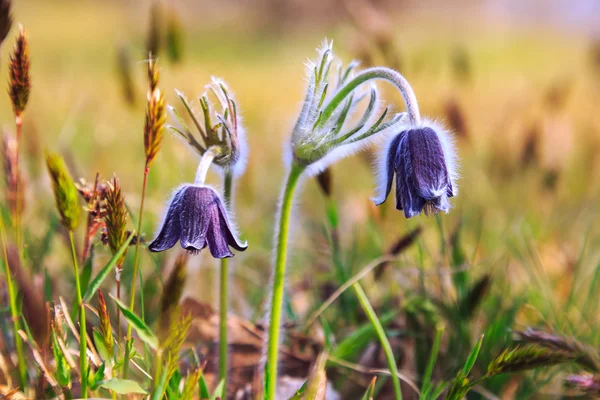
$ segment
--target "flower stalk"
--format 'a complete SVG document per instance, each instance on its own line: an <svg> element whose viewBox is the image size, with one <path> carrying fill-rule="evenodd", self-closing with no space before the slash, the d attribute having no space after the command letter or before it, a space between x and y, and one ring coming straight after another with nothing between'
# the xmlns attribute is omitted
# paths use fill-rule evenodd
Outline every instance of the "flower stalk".
<svg viewBox="0 0 600 400"><path fill-rule="evenodd" d="M81 391L82 398L88 398L87 381L88 370L87 361L87 343L86 320L85 310L82 295L78 262L74 239L73 230L69 230L69 237L71 248L71 252L75 277L76 290L80 321L80 355L79 353L80 361Z"/></svg>
<svg viewBox="0 0 600 400"><path fill-rule="evenodd" d="M280 341L280 330L284 290L285 271L288 252L289 232L294 195L299 179L306 167L294 162L291 166L283 192L281 204L278 217L279 223L278 228L276 254L274 270L270 312L269 331L269 337L267 347L266 378L266 399L274 400L276 391L278 366L278 349Z"/></svg>
<svg viewBox="0 0 600 400"><path fill-rule="evenodd" d="M224 387L227 387L228 363L228 341L227 318L229 303L229 291L228 287L229 273L229 258L222 258L220 264L220 279L219 310L220 314L219 325L219 381L224 381ZM232 207L232 203L231 198L232 194L233 178L231 172L226 172L224 178L224 200L226 209L231 213Z"/></svg>

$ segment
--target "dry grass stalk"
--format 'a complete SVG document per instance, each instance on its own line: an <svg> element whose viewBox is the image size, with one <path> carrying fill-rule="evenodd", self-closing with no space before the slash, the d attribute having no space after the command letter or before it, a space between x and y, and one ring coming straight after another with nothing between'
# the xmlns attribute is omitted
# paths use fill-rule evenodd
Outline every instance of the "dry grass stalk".
<svg viewBox="0 0 600 400"><path fill-rule="evenodd" d="M16 215L17 210L24 210L24 198L23 194L24 188L22 176L18 174L18 145L16 140L9 132L5 131L3 133L2 142L3 146L2 149L4 164L6 191L6 201L13 216Z"/></svg>
<svg viewBox="0 0 600 400"><path fill-rule="evenodd" d="M159 327L159 335L164 338L168 333L165 328L169 327L178 308L181 298L187 277L186 269L187 259L187 254L183 253L177 257L172 271L164 287L163 293L160 302Z"/></svg>

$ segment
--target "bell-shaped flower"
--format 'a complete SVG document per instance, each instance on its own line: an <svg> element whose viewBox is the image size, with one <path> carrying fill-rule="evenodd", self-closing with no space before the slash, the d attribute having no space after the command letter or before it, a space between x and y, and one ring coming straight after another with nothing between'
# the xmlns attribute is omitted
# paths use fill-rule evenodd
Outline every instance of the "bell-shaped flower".
<svg viewBox="0 0 600 400"><path fill-rule="evenodd" d="M332 163L359 150L379 134L388 131L403 119L405 113L391 114L388 107L382 108L379 93L374 83L375 79L384 79L392 81L400 75L395 71L380 67L364 70L356 74L358 62L352 62L346 67L333 55L331 42L325 41L318 51L318 59L307 62L308 87L299 117L294 127L291 140L291 150L293 161L299 165L307 168L309 174L319 173Z"/></svg>
<svg viewBox="0 0 600 400"><path fill-rule="evenodd" d="M390 140L384 150L380 161L378 195L374 200L377 205L382 204L387 198L391 190L394 174L396 178L396 208L403 211L407 219L420 214L423 210L427 216L439 211L448 212L450 208L449 198L457 194L456 181L457 177L456 155L451 136L439 125L425 120L418 125L408 125Z"/></svg>
<svg viewBox="0 0 600 400"><path fill-rule="evenodd" d="M203 185L195 184L186 184L177 189L169 204L168 209L157 236L148 246L149 250L153 252L161 252L172 247L179 241L182 248L194 253L198 252L208 246L211 255L216 258L225 258L234 256L229 247L239 251L244 251L247 247L247 243L240 240L237 236L236 230L219 195L211 188Z"/></svg>
<svg viewBox="0 0 600 400"><path fill-rule="evenodd" d="M206 86L207 91L199 97L201 113L196 112L192 105L180 91L176 92L193 124L191 129L175 108L169 104L168 108L174 119L174 124L167 127L191 147L202 157L209 148L213 148L217 154L213 161L215 165L238 176L242 174L245 166L248 151L245 134L238 108L232 94L227 87L224 81L213 77L211 83ZM213 105L209 98L208 92L211 92L218 105Z"/></svg>

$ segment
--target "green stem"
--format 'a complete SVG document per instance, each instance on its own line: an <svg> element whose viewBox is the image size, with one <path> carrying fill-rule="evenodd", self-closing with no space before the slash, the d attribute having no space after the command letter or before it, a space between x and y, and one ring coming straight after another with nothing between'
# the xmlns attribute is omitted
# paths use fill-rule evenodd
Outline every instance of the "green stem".
<svg viewBox="0 0 600 400"><path fill-rule="evenodd" d="M81 384L81 396L86 399L88 394L87 391L87 344L86 321L85 311L83 301L81 289L78 263L73 234L72 230L69 231L69 236L71 247L71 251L75 277L77 300L79 308L80 322L80 352L79 356L80 360Z"/></svg>
<svg viewBox="0 0 600 400"><path fill-rule="evenodd" d="M222 258L220 264L220 304L219 308L220 312L219 327L219 381L224 381L224 387L227 388L228 362L228 338L227 325L228 301L229 258ZM227 210L231 212L232 206L232 189L233 177L230 172L226 172L224 179L224 199Z"/></svg>
<svg viewBox="0 0 600 400"><path fill-rule="evenodd" d="M282 307L284 292L284 281L288 246L290 221L294 194L298 181L305 167L297 164L294 162L291 167L283 193L282 203L279 212L279 228L277 237L276 258L274 268L273 285L272 289L268 345L267 352L266 375L265 373L266 387L265 398L269 400L275 400L276 387L277 381L278 357L278 349L280 341L280 331Z"/></svg>
<svg viewBox="0 0 600 400"><path fill-rule="evenodd" d="M20 324L19 314L17 310L16 294L12 279L12 275L9 264L8 259L5 235L4 230L4 225L0 216L0 237L2 244L2 248L4 260L5 273L6 277L9 300L9 305L14 328L15 347L17 352L18 361L19 379L21 388L24 389L27 382L27 366L25 360L23 348L23 342L21 336L17 333L21 329Z"/></svg>
<svg viewBox="0 0 600 400"><path fill-rule="evenodd" d="M139 251L141 240L142 224L142 220L144 207L144 203L147 185L147 180L149 172L149 166L146 164L144 171L143 183L138 222L138 237L136 243L134 255L134 259L133 274L131 282L130 299L130 303L129 307L131 312L134 312L137 276L138 271ZM125 351L125 355L123 369L123 377L126 379L128 375L130 356L130 346L126 346ZM128 324L126 340L129 341L132 334L132 325Z"/></svg>
<svg viewBox="0 0 600 400"><path fill-rule="evenodd" d="M359 283L353 284L353 288L364 311L369 319L375 330L383 350L385 354L389 370L390 368L391 378L393 383L396 400L401 400L402 396L399 377L395 359L391 346L388 340L382 325L378 318L365 293Z"/></svg>

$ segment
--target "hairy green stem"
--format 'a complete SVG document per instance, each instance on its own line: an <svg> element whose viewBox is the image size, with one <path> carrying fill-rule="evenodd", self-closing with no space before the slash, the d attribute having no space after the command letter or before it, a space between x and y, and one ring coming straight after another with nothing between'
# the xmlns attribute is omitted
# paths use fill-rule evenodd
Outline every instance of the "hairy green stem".
<svg viewBox="0 0 600 400"><path fill-rule="evenodd" d="M396 400L402 400L402 396L398 371L394 355L390 344L388 340L383 327L377 316L366 295L359 283L356 283L352 286L364 311L374 328L379 340L386 357L387 363L390 370Z"/></svg>
<svg viewBox="0 0 600 400"><path fill-rule="evenodd" d="M363 71L358 74L342 88L337 93L324 108L320 118L321 126L326 122L340 104L360 85L371 80L378 79L386 80L391 83L400 91L406 106L410 123L417 126L420 122L420 115L418 105L415 94L407 80L399 73L392 69L384 67L373 67Z"/></svg>
<svg viewBox="0 0 600 400"><path fill-rule="evenodd" d="M271 400L275 400L278 364L278 349L280 341L280 331L282 308L284 292L284 284L286 263L288 251L289 230L294 194L299 179L305 167L293 162L283 192L282 202L279 211L279 224L277 238L276 256L273 275L269 329L269 337L267 346L267 358L265 376L266 383L265 388L266 399Z"/></svg>
<svg viewBox="0 0 600 400"><path fill-rule="evenodd" d="M228 340L227 323L228 303L229 299L228 296L229 258L222 258L220 264L220 304L219 309L220 313L219 326L219 381L224 381L224 387L227 387L228 363ZM231 172L226 172L224 179L224 199L227 210L231 212L232 206L232 188L233 178Z"/></svg>
<svg viewBox="0 0 600 400"><path fill-rule="evenodd" d="M21 387L24 389L27 382L27 366L25 360L23 348L23 342L21 336L17 333L21 329L20 324L19 314L17 309L16 292L13 284L12 275L9 264L8 259L6 240L4 230L4 225L0 216L0 237L2 244L3 255L9 302L9 306L14 328L15 348L17 353L18 361L19 379Z"/></svg>
<svg viewBox="0 0 600 400"><path fill-rule="evenodd" d="M134 258L133 273L131 282L130 299L129 309L134 313L137 276L138 271L139 251L141 241L142 223L145 195L146 195L147 181L149 170L149 166L146 164L144 171L143 183L138 221L138 237L136 243L134 254ZM123 377L126 379L128 375L130 356L130 346L125 345L125 355L123 369ZM126 340L129 341L132 334L132 325L128 324Z"/></svg>
<svg viewBox="0 0 600 400"><path fill-rule="evenodd" d="M71 229L69 232L69 236L71 248L71 252L74 270L76 287L77 300L79 308L80 324L80 352L79 356L80 362L81 390L81 394L82 398L87 398L88 395L87 390L87 374L88 370L87 363L87 344L86 321L85 311L81 288L78 262L73 233Z"/></svg>

